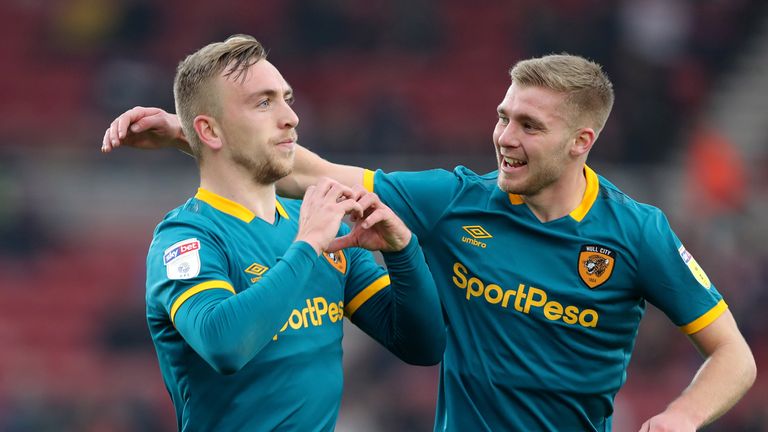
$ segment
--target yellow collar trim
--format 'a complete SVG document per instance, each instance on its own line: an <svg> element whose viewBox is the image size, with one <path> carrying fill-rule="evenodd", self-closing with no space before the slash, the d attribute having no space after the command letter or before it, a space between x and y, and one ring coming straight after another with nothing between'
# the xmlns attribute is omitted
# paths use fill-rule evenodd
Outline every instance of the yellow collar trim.
<svg viewBox="0 0 768 432"><path fill-rule="evenodd" d="M583 198L579 206L570 213L571 217L579 223L584 218L591 208L596 200L599 190L599 180L596 173L592 169L585 165L585 169L584 170L587 183Z"/></svg>
<svg viewBox="0 0 768 432"><path fill-rule="evenodd" d="M195 198L207 203L216 209L224 213L239 219L249 224L255 217L255 214L242 205L219 195L202 188L199 188Z"/></svg>
<svg viewBox="0 0 768 432"><path fill-rule="evenodd" d="M579 223L587 214L596 200L599 189L599 180L596 173L592 169L585 165L584 171L587 184L583 198L579 206L570 213L571 217ZM508 195L511 205L519 205L525 203L521 195L509 193Z"/></svg>
<svg viewBox="0 0 768 432"><path fill-rule="evenodd" d="M220 211L243 221L249 224L256 216L254 213L242 205L205 189L199 188L195 198L207 203L216 209ZM280 202L276 198L275 202L277 211L280 216L286 219L290 219L288 214Z"/></svg>
<svg viewBox="0 0 768 432"><path fill-rule="evenodd" d="M276 208L280 216L286 219L290 219L289 215L288 214L280 202L277 199L275 200Z"/></svg>

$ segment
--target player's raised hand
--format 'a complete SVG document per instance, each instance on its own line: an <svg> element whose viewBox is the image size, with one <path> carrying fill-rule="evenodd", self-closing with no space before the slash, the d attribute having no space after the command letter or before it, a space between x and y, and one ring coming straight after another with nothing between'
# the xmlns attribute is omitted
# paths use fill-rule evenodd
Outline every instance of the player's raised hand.
<svg viewBox="0 0 768 432"><path fill-rule="evenodd" d="M383 252L392 252L401 250L407 246L411 239L412 233L395 213L391 209L381 202L380 198L374 193L365 191L360 185L353 190L363 211L363 218L357 217L353 215L352 220L356 224L349 234L335 239L330 243L327 250L332 252L348 247L360 247L370 250L379 250Z"/></svg>
<svg viewBox="0 0 768 432"><path fill-rule="evenodd" d="M357 218L362 217L362 207L357 201L357 194L350 188L328 178L323 178L315 185L308 187L304 196L300 211L299 226L296 240L308 242L318 254L327 250L330 243L337 235L342 219L346 214L350 214Z"/></svg>
<svg viewBox="0 0 768 432"><path fill-rule="evenodd" d="M107 153L122 145L143 149L155 149L167 147L175 147L190 154L189 146L184 136L178 117L159 108L137 106L123 113L114 120L104 134L101 151Z"/></svg>

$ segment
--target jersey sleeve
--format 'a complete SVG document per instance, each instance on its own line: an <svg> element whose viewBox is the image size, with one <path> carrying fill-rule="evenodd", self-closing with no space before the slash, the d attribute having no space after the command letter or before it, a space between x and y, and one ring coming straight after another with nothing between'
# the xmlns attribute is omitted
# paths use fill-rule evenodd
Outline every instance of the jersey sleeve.
<svg viewBox="0 0 768 432"><path fill-rule="evenodd" d="M382 273L383 269L374 262L371 252L360 249L350 251L350 278L347 282L350 301L345 303L345 313L352 322L402 360L411 364L428 365L439 363L445 347L445 327L440 302L432 275L429 271L415 234L405 249L399 252L383 254L390 274Z"/></svg>
<svg viewBox="0 0 768 432"><path fill-rule="evenodd" d="M294 242L267 274L254 284L241 291L233 287L227 272L229 266L226 250L213 234L198 223L170 223L158 229L148 255L147 290L148 314L161 318L165 314L184 340L219 373L228 374L236 372L255 356L276 334L311 275L318 258L314 249L305 242Z"/></svg>
<svg viewBox="0 0 768 432"><path fill-rule="evenodd" d="M234 296L235 291L229 279L227 258L223 244L205 228L202 222L195 223L175 221L164 221L156 231L147 258L147 297L149 306L161 310L173 323L180 306L193 296L207 290L222 290Z"/></svg>
<svg viewBox="0 0 768 432"><path fill-rule="evenodd" d="M428 238L429 232L445 211L461 185L460 179L455 173L441 169L435 169L426 171L385 173L381 170L374 171L366 171L364 175L364 185L367 190L375 192L387 206L393 210L416 235L424 239Z"/></svg>
<svg viewBox="0 0 768 432"><path fill-rule="evenodd" d="M686 334L696 333L710 324L726 310L727 306L722 297L705 273L672 230L666 218L661 211L655 210L648 218L642 232L641 245L638 256L638 268L644 297L660 309Z"/></svg>

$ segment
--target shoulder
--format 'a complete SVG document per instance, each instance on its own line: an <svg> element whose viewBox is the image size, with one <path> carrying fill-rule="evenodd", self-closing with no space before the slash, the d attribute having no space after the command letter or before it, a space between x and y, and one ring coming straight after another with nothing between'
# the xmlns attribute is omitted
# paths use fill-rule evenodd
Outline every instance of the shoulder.
<svg viewBox="0 0 768 432"><path fill-rule="evenodd" d="M478 174L464 166L458 166L454 168L453 173L459 181L463 183L468 187L475 187L490 190L495 189L498 181L498 172L497 170L482 174Z"/></svg>
<svg viewBox="0 0 768 432"><path fill-rule="evenodd" d="M622 191L615 185L603 177L599 176L600 189L599 190L598 198L602 203L611 213L615 215L625 224L631 223L639 229L642 229L650 224L666 223L666 217L661 209L652 205L640 202L634 199Z"/></svg>
<svg viewBox="0 0 768 432"><path fill-rule="evenodd" d="M195 199L191 199L184 204L168 212L159 224L155 228L149 250L150 254L159 252L164 253L169 249L180 246L182 244L199 242L201 240L214 240L219 243L216 225Z"/></svg>
<svg viewBox="0 0 768 432"><path fill-rule="evenodd" d="M496 186L497 173L496 171L481 175L464 166L457 166L452 170L447 170L442 168L417 171L395 171L387 173L380 170L378 173L382 180L386 180L392 183L412 183L424 186L430 185L443 187L448 186L476 186L488 188L492 188Z"/></svg>

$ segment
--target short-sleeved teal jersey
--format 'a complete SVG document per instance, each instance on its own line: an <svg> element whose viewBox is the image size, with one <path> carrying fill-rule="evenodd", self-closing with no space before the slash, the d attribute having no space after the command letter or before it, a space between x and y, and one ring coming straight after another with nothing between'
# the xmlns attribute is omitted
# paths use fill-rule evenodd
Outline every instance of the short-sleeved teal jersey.
<svg viewBox="0 0 768 432"><path fill-rule="evenodd" d="M365 183L418 235L445 310L448 341L441 369L435 431L476 431L609 431L614 397L623 383L646 300L658 307L685 333L696 333L716 319L727 307L716 289L678 239L661 210L635 201L585 166L587 186L583 201L570 215L545 223L541 223L517 195L505 193L497 187L497 172L479 176L463 166L452 171L439 170L389 173L365 171Z"/></svg>
<svg viewBox="0 0 768 432"><path fill-rule="evenodd" d="M221 375L186 341L176 326L186 307L208 295L230 296L249 290L260 290L259 280L265 278L293 243L297 233L300 202L291 200L278 201L276 219L272 224L256 217L244 207L201 188L196 196L167 215L157 228L147 258L147 313L150 332L157 351L162 375L175 407L179 431L254 431L258 430L315 431L333 430L339 407L342 389L342 318L349 315L389 284L389 277L366 250L354 248L317 257L312 250L311 258L299 257L313 266L304 287L300 289L281 319L269 332L266 343L251 360L234 374ZM206 354L215 359L217 352ZM253 316L254 321L264 317Z"/></svg>

